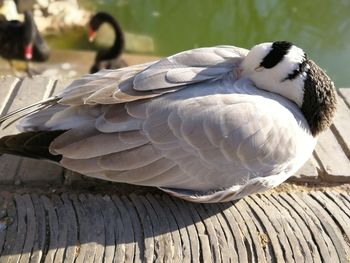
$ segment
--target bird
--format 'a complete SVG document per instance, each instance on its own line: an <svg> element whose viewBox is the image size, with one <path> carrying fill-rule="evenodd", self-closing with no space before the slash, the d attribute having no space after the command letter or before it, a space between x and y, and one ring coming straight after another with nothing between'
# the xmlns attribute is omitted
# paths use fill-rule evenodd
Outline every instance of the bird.
<svg viewBox="0 0 350 263"><path fill-rule="evenodd" d="M98 12L91 18L89 24L88 29L89 41L92 42L95 38L98 30L103 23L107 23L111 25L115 33L115 39L113 44L110 48L101 50L97 52L94 63L90 69L90 73L94 73L102 69L116 69L127 66L127 63L120 57L124 49L125 41L124 34L119 23L114 17L109 14L105 12Z"/></svg>
<svg viewBox="0 0 350 263"><path fill-rule="evenodd" d="M29 63L30 61L41 62L47 61L51 52L49 47L41 35L37 28L31 12L26 10L24 13L24 23L17 20L4 21L0 21L0 56L9 61L10 67L14 70L12 60L21 60L26 62L26 70L29 76L33 73Z"/></svg>
<svg viewBox="0 0 350 263"><path fill-rule="evenodd" d="M287 41L276 41L257 44L249 50L233 46L219 46L198 48L181 52L156 61L115 70L105 70L76 79L58 95L8 114L0 119L4 130L14 118L21 133L2 137L0 141L0 152L50 160L78 173L88 176L116 182L157 187L168 194L188 201L204 203L227 202L270 189L282 183L297 171L310 157L316 144L318 136L330 126L336 110L337 100L335 85L325 71L306 55L302 49Z"/></svg>

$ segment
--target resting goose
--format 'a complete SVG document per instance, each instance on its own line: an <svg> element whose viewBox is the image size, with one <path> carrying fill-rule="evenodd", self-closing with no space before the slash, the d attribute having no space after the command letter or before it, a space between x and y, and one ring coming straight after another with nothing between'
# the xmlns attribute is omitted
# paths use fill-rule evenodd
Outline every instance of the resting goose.
<svg viewBox="0 0 350 263"><path fill-rule="evenodd" d="M285 40L271 43L264 43L254 46L250 51L232 46L223 46L193 49L164 58L156 62L133 66L116 70L105 70L74 81L59 95L3 117L0 122L23 115L17 127L23 132L17 135L3 137L0 141L0 152L52 160L67 168L85 175L117 182L158 187L169 194L194 202L226 202L275 187L292 175L308 160L314 148L319 134L331 125L336 106L336 91L333 83L323 70L307 57L303 50Z"/></svg>

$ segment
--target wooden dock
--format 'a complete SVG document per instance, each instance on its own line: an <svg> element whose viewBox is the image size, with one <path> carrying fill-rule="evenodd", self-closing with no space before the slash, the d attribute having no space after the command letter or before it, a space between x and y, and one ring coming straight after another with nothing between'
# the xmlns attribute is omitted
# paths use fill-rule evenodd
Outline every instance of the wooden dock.
<svg viewBox="0 0 350 263"><path fill-rule="evenodd" d="M0 262L350 262L350 161L350 89L339 89L339 108L332 128L322 135L312 157L296 175L280 187L265 193L251 196L234 203L216 204L194 204L173 198L153 188L131 186L91 179L69 172L54 164L7 155L0 156ZM71 80L55 80L43 77L25 78L6 77L0 79L0 115L50 96L62 90ZM6 130L6 134L16 132L13 125ZM0 131L0 136L5 135L4 131Z"/></svg>

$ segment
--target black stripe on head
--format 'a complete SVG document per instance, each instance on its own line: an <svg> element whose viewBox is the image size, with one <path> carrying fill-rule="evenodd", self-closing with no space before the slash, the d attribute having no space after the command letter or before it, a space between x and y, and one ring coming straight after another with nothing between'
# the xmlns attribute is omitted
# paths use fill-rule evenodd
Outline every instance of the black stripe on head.
<svg viewBox="0 0 350 263"><path fill-rule="evenodd" d="M283 81L288 80L292 80L294 79L301 74L307 71L308 67L307 61L307 57L305 53L304 54L304 59L299 65L298 69L295 69L292 73L288 74L288 76L284 79L283 80Z"/></svg>
<svg viewBox="0 0 350 263"><path fill-rule="evenodd" d="M275 41L277 42L273 42L271 51L264 57L262 62L259 65L265 68L271 68L278 64L288 52L290 48L291 48L293 44L289 42L285 41Z"/></svg>

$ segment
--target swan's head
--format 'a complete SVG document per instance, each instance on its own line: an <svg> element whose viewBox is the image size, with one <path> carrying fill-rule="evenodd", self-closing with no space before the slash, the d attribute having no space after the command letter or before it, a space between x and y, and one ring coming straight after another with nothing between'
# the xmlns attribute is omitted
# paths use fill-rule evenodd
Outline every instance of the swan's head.
<svg viewBox="0 0 350 263"><path fill-rule="evenodd" d="M296 103L301 109L310 126L311 134L316 135L330 126L335 111L336 103L336 91L333 83L323 70L310 60L302 49L286 41L278 41L271 43L264 43L254 46L249 52L240 65L240 73L241 77L246 77L253 81L256 87L281 95Z"/></svg>
<svg viewBox="0 0 350 263"><path fill-rule="evenodd" d="M99 12L92 16L89 22L88 29L89 40L90 42L94 41L95 38L98 30L102 24L106 22L108 23L112 23L114 22L114 18L109 14L105 12Z"/></svg>

